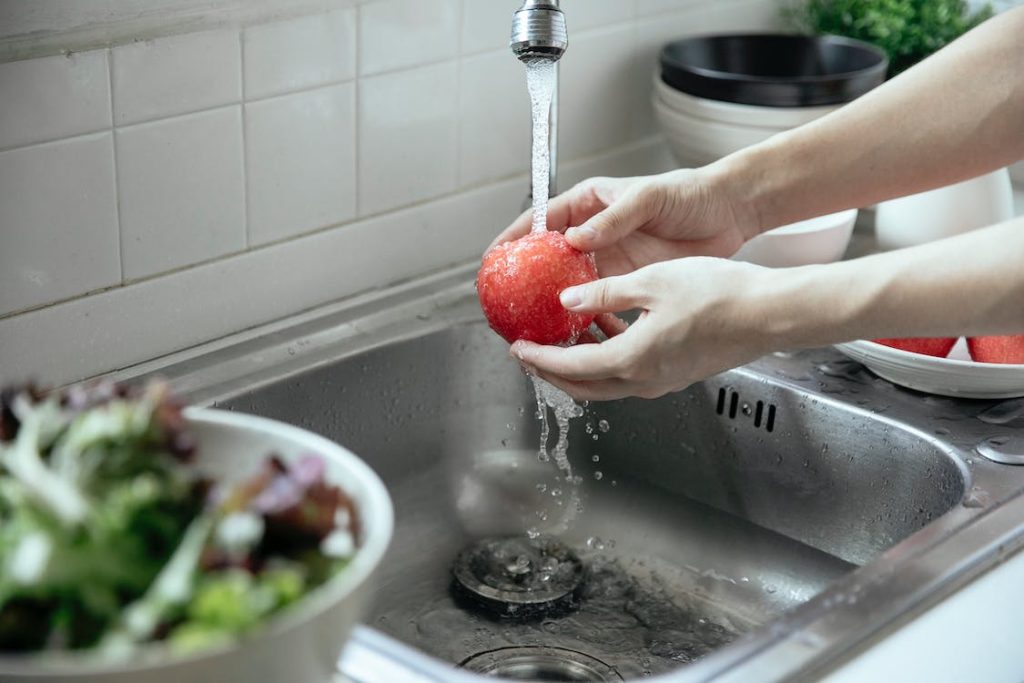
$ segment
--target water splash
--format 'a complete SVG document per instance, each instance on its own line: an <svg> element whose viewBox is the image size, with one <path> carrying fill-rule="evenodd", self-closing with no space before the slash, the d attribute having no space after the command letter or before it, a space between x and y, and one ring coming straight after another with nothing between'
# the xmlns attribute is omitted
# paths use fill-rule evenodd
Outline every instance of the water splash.
<svg viewBox="0 0 1024 683"><path fill-rule="evenodd" d="M570 527L580 507L579 494L579 479L574 476L568 456L569 421L583 416L584 409L568 395L553 385L540 378L531 376L535 391L538 413L542 423L538 457L543 461L553 460L562 474L568 490L569 499L565 507L565 515L555 528L548 531L552 533L562 533ZM554 416L557 433L556 443L553 448L549 447L551 427L549 409ZM554 489L552 493L560 497L561 489Z"/></svg>
<svg viewBox="0 0 1024 683"><path fill-rule="evenodd" d="M533 232L544 232L547 228L547 218L550 176L550 151L549 147L550 123L550 112L555 83L555 62L548 60L537 60L526 63L527 83L531 101L531 109L533 124L532 168Z"/></svg>

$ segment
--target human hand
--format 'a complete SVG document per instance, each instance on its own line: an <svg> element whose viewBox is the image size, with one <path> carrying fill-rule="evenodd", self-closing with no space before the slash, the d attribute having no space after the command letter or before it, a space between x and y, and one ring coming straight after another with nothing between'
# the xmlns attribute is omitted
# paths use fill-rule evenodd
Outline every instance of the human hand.
<svg viewBox="0 0 1024 683"><path fill-rule="evenodd" d="M777 272L744 263L712 258L687 258L650 265L626 275L609 277L565 290L560 298L567 309L605 314L638 308L643 311L635 323L601 343L581 344L567 348L517 341L509 351L531 372L557 386L579 400L608 400L629 396L655 398L679 390L719 372L744 364L772 350L775 339L766 330L761 318L760 297L771 291L770 280Z"/></svg>
<svg viewBox="0 0 1024 683"><path fill-rule="evenodd" d="M599 273L602 277L629 273L648 265L685 256L730 256L756 232L756 222L720 180L724 176L709 168L695 170L682 170L654 176L627 178L594 178L584 181L550 201L547 228L564 232L568 242L581 251L594 252ZM527 211L497 237L492 246L524 236L530 231L532 211Z"/></svg>

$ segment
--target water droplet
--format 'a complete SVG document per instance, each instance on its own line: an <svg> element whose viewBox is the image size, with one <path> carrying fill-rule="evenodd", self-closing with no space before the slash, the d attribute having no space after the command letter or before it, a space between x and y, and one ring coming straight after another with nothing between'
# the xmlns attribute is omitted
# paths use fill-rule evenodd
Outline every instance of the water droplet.
<svg viewBox="0 0 1024 683"><path fill-rule="evenodd" d="M603 474L601 471L595 471L593 475L595 480L601 481Z"/></svg>
<svg viewBox="0 0 1024 683"><path fill-rule="evenodd" d="M596 463L600 461L600 456L596 454L592 456L592 462L594 462Z"/></svg>
<svg viewBox="0 0 1024 683"><path fill-rule="evenodd" d="M544 493L547 489L547 485L543 483L536 484L536 488L539 492Z"/></svg>
<svg viewBox="0 0 1024 683"><path fill-rule="evenodd" d="M605 433L609 432L610 426L607 420L601 419L598 423L598 428L600 432Z"/></svg>
<svg viewBox="0 0 1024 683"><path fill-rule="evenodd" d="M594 550L601 551L605 549L605 545L599 537L593 536L586 539L586 544L588 548Z"/></svg>

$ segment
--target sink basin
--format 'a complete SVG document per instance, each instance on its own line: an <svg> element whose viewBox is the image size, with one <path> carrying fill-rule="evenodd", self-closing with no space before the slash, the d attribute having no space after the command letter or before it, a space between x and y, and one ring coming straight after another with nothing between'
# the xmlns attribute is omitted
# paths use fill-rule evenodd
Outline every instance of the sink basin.
<svg viewBox="0 0 1024 683"><path fill-rule="evenodd" d="M830 667L997 563L1017 547L1024 527L1024 471L977 456L978 442L1013 438L1013 421L976 419L999 405L931 398L895 388L830 350L778 354L655 401L631 400L590 405L570 425L568 454L576 484L538 454L541 430L533 384L507 356L507 347L480 319L465 268L311 314L170 363L152 365L130 374L161 373L195 401L291 422L336 440L364 458L386 482L396 506L395 542L383 564L377 607L353 645L351 679L371 681L386 660L391 681L400 667L413 680L476 680L482 673L522 680L627 680L666 673L673 680L783 680ZM478 539L525 535L557 536L583 562L583 577L568 608L527 618L501 617L470 603L453 588L452 564L462 550Z"/></svg>

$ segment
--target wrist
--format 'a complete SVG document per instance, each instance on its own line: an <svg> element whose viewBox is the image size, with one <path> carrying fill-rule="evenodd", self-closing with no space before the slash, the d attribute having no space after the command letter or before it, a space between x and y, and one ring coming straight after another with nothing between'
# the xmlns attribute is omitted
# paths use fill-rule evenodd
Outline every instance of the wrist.
<svg viewBox="0 0 1024 683"><path fill-rule="evenodd" d="M710 196L722 205L747 241L767 229L775 227L768 214L769 205L767 200L773 191L770 185L772 178L763 170L772 166L757 145L727 156L701 169L705 176Z"/></svg>
<svg viewBox="0 0 1024 683"><path fill-rule="evenodd" d="M780 269L763 268L759 270L752 284L754 295L750 309L755 312L752 325L756 333L763 335L770 350L777 351L824 346L848 340L850 333L858 327L858 322L874 295L868 289L856 287L848 262Z"/></svg>

